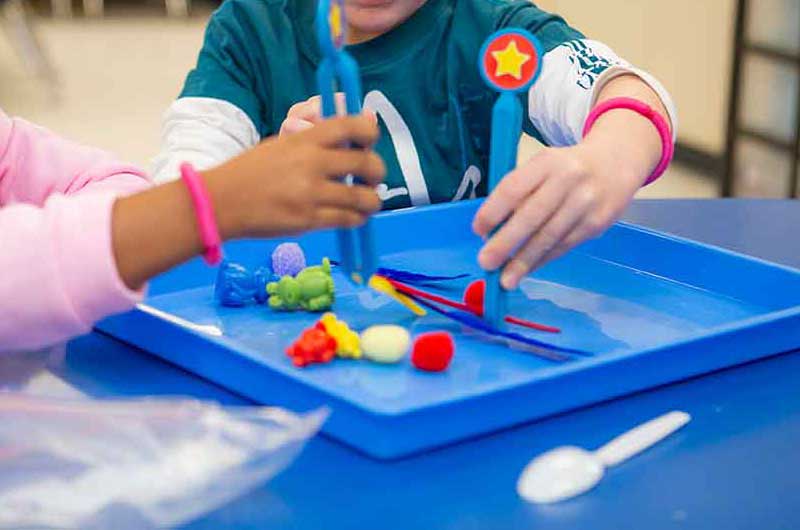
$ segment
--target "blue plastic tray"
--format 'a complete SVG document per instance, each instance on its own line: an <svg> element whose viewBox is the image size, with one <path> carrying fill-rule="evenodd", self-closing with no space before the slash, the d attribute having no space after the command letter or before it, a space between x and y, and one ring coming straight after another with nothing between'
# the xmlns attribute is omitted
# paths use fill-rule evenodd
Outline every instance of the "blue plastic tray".
<svg viewBox="0 0 800 530"><path fill-rule="evenodd" d="M323 432L377 458L395 458L611 398L800 347L800 272L773 264L622 223L525 280L522 290L511 298L511 313L561 327L562 335L526 332L530 336L596 352L595 356L558 364L470 333L434 314L415 321L402 307L368 290L357 291L338 276L335 312L357 329L376 323L401 323L416 333L443 328L456 334L457 352L450 370L439 374L421 373L409 365L381 366L367 362L341 361L300 370L293 367L283 350L318 317L307 314L276 314L259 305L236 310L217 306L213 298L214 271L195 260L154 280L146 307L102 322L99 329L256 401L301 410L326 405L334 411ZM382 264L432 274L472 273L480 277L475 257L480 243L469 228L478 201L381 214L374 222ZM228 258L249 264L263 264L276 242L242 240L226 247ZM323 231L300 239L311 262L335 251L333 233ZM466 280L455 285L451 295L458 298ZM158 311L184 319L165 318Z"/></svg>

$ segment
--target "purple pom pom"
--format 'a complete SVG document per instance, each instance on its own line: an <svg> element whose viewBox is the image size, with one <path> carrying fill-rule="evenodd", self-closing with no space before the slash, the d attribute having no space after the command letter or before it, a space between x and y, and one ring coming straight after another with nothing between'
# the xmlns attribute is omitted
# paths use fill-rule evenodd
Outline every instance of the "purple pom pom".
<svg viewBox="0 0 800 530"><path fill-rule="evenodd" d="M272 270L274 275L278 277L287 276L295 276L306 267L306 260L302 248L296 243L282 243L276 247L272 254Z"/></svg>

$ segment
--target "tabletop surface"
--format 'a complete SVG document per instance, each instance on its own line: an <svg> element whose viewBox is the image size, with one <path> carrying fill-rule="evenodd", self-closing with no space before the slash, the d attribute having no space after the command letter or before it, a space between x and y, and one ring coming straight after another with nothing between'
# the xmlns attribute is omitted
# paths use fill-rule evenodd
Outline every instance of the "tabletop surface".
<svg viewBox="0 0 800 530"><path fill-rule="evenodd" d="M315 437L292 466L268 484L185 527L193 529L344 529L357 528L406 529L565 528L621 529L625 528L800 529L800 452L795 448L800 438L800 354L790 353L607 402L402 460L388 463L375 461L324 437ZM747 200L652 200L634 202L624 220L800 268L800 202ZM46 360L46 369L53 375L39 392L65 383L93 397L109 397L181 394L233 404L243 402L240 398L137 350L96 333L71 342ZM516 479L529 459L554 446L571 445L593 448L641 422L675 408L689 412L694 419L686 428L648 451L609 471L598 487L581 497L556 505L537 506L524 503L515 492ZM21 373L10 386L24 387L29 374Z"/></svg>

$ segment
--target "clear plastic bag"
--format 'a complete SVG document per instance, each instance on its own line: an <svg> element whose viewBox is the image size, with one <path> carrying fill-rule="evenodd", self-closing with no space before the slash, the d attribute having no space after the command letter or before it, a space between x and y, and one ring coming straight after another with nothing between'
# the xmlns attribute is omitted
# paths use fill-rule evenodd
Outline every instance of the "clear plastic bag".
<svg viewBox="0 0 800 530"><path fill-rule="evenodd" d="M317 432L329 413L323 409L300 416L276 407L223 407L216 404L183 399L146 399L110 401L48 399L13 393L0 393L0 528L112 528L116 530L172 527L194 519L270 479L293 460L306 441Z"/></svg>

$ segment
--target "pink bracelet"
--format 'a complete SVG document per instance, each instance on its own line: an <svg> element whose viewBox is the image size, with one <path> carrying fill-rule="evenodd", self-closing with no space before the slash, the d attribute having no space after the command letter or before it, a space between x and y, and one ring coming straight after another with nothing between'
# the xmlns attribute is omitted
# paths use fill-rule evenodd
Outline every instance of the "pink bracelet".
<svg viewBox="0 0 800 530"><path fill-rule="evenodd" d="M205 248L203 256L208 265L217 265L222 259L221 243L222 243L215 219L212 201L200 176L191 164L183 163L180 167L180 174L190 194L194 206L201 239Z"/></svg>
<svg viewBox="0 0 800 530"><path fill-rule="evenodd" d="M662 144L662 156L657 166L644 184L647 185L658 179L666 170L674 156L674 145L670 128L665 118L644 102L632 98L620 97L602 102L593 108L586 120L583 131L583 137L587 135L597 120L608 111L619 109L631 110L650 120L656 128L660 136Z"/></svg>

